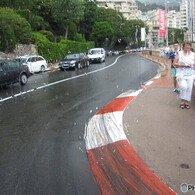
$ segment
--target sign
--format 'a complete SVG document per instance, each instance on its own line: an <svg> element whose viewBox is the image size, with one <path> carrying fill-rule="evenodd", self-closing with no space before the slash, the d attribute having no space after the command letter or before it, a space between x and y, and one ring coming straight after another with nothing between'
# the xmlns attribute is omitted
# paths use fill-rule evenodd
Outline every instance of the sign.
<svg viewBox="0 0 195 195"><path fill-rule="evenodd" d="M160 35L164 35L165 37L166 33L166 11L164 10L159 10L159 33Z"/></svg>
<svg viewBox="0 0 195 195"><path fill-rule="evenodd" d="M142 27L141 30L141 41L145 41L146 39L146 32L144 27Z"/></svg>

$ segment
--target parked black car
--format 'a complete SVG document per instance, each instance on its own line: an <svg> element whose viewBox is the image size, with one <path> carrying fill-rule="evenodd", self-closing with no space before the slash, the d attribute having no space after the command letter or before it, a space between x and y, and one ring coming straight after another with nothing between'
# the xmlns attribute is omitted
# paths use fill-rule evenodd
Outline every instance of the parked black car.
<svg viewBox="0 0 195 195"><path fill-rule="evenodd" d="M25 85L27 83L28 79L28 78L31 74L29 70L28 66L21 65L17 62L13 60L0 60L0 86L5 86L10 84L19 82L21 85Z"/></svg>
<svg viewBox="0 0 195 195"><path fill-rule="evenodd" d="M90 66L89 65L89 60L87 56L83 53L73 53L75 54L70 54L66 55L64 59L63 60L59 62L59 66L60 70L68 69L71 68L76 69L80 69L86 67Z"/></svg>

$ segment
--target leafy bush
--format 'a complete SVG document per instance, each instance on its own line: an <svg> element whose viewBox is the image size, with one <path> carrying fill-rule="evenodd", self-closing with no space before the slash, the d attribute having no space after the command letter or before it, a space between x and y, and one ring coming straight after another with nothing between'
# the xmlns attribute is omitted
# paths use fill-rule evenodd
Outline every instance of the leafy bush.
<svg viewBox="0 0 195 195"><path fill-rule="evenodd" d="M86 42L86 41L83 35L79 33L76 33L75 37L74 38L75 41L82 42Z"/></svg>
<svg viewBox="0 0 195 195"><path fill-rule="evenodd" d="M46 60L50 61L62 59L63 56L67 54L67 49L65 44L55 43L54 43L50 41L42 34L38 32L33 32L33 36L35 43L36 46L39 54L43 56Z"/></svg>
<svg viewBox="0 0 195 195"><path fill-rule="evenodd" d="M18 14L24 18L28 21L30 17L31 11L27 9L23 9L21 10L20 8L19 10L15 10L15 13Z"/></svg>
<svg viewBox="0 0 195 195"><path fill-rule="evenodd" d="M56 36L56 42L61 42L59 41L65 40L65 37L63 36Z"/></svg>
<svg viewBox="0 0 195 195"><path fill-rule="evenodd" d="M59 60L61 59L70 52L72 53L79 52L87 52L88 49L92 47L94 47L94 42L79 42L67 40L63 40L59 43L55 43L48 40L44 35L39 32L32 32L34 40L35 43L39 54L43 56L46 60L50 61Z"/></svg>
<svg viewBox="0 0 195 195"><path fill-rule="evenodd" d="M8 52L8 51L12 51L17 43L30 43L31 41L31 30L30 25L26 20L26 19L15 13L14 12L12 9L8 8L0 8L0 50Z"/></svg>
<svg viewBox="0 0 195 195"><path fill-rule="evenodd" d="M15 47L17 42L16 39L14 32L12 28L8 26L6 26L3 28L1 28L2 22L0 25L0 51L4 51L7 52L12 51Z"/></svg>
<svg viewBox="0 0 195 195"><path fill-rule="evenodd" d="M59 43L66 44L67 46L68 52L74 53L79 52L87 52L88 49L94 47L95 43L94 45L94 42L79 42L68 40L63 40Z"/></svg>
<svg viewBox="0 0 195 195"><path fill-rule="evenodd" d="M54 41L54 36L52 32L51 31L41 30L42 31L38 31L45 36L46 36L47 39L51 41Z"/></svg>

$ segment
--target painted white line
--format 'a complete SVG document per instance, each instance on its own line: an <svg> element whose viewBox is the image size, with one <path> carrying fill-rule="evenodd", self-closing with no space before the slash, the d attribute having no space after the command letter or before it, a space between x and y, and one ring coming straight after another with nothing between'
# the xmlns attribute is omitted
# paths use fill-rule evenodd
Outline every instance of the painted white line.
<svg viewBox="0 0 195 195"><path fill-rule="evenodd" d="M150 81L146 83L145 86L148 86L152 84L153 82L154 81Z"/></svg>
<svg viewBox="0 0 195 195"><path fill-rule="evenodd" d="M87 150L88 150L103 146L108 144L111 143L122 140L127 140L127 138L124 132L123 128L123 124L122 119L123 111L117 111L119 112L115 112L98 115L94 115L90 120L87 126L86 126L84 138L85 138L86 146Z"/></svg>
<svg viewBox="0 0 195 195"><path fill-rule="evenodd" d="M136 91L130 90L121 94L118 96L116 97L119 98L124 97L137 96L140 92L141 94L142 89L140 89Z"/></svg>
<svg viewBox="0 0 195 195"><path fill-rule="evenodd" d="M12 96L11 96L4 98L0 99L0 103L14 98L28 93L41 89L49 87L57 84L71 80L82 77L88 75L96 73L109 68L115 65L119 58L123 57L124 55L120 56L118 56L115 61L111 64L107 66L100 69L89 72L79 75L69 78L57 81L52 83L46 84L42 86L40 86L34 89L31 89L27 91L21 92Z"/></svg>

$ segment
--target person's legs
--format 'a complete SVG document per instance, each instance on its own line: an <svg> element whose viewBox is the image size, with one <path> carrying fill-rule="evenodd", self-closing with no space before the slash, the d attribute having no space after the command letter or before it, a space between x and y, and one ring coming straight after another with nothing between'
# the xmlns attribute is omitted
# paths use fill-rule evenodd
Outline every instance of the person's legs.
<svg viewBox="0 0 195 195"><path fill-rule="evenodd" d="M173 85L174 87L173 92L179 92L179 89L177 89L177 85L176 72L176 68L171 68L171 75L173 79Z"/></svg>
<svg viewBox="0 0 195 195"><path fill-rule="evenodd" d="M179 85L180 93L181 104L180 105L181 108L184 108L183 104L184 106L185 104L185 107L189 109L190 108L189 103L189 101L191 101L192 94L193 82L193 78L179 78L181 79L177 79Z"/></svg>
<svg viewBox="0 0 195 195"><path fill-rule="evenodd" d="M186 80L187 84L186 92L186 96L185 100L186 108L190 109L188 108L190 108L189 103L190 102L192 97L193 83L193 78L190 78Z"/></svg>
<svg viewBox="0 0 195 195"><path fill-rule="evenodd" d="M180 98L181 100L185 100L186 99L186 95L187 83L186 79L182 78L181 78L177 79L177 81L179 86L180 92Z"/></svg>
<svg viewBox="0 0 195 195"><path fill-rule="evenodd" d="M175 90L177 87L177 82L176 77L173 77L173 83Z"/></svg>

